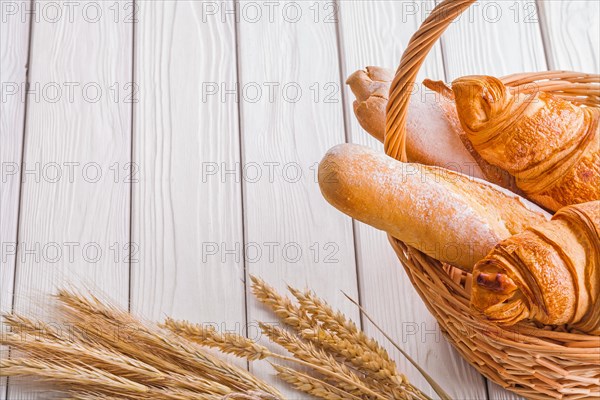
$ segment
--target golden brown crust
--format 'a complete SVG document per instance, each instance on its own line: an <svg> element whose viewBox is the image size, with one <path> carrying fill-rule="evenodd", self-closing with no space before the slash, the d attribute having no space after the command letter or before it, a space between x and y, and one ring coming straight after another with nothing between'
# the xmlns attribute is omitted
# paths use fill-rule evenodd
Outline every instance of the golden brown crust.
<svg viewBox="0 0 600 400"><path fill-rule="evenodd" d="M400 162L362 146L346 144L334 147L325 156L319 165L319 184L324 197L336 208L358 220L385 231L402 241L437 259L470 271L475 263L486 255L497 242L530 226L539 224L548 219L549 215L516 195L489 183L441 168Z"/></svg>
<svg viewBox="0 0 600 400"><path fill-rule="evenodd" d="M600 200L562 208L549 222L528 229L499 243L485 259L477 263L473 272L474 282L471 301L473 307L495 322L510 325L527 318L546 324L555 325L568 324L571 328L594 334L600 334L600 237ZM499 281L513 282L517 289L509 285L503 286L489 282L492 275Z"/></svg>
<svg viewBox="0 0 600 400"><path fill-rule="evenodd" d="M554 211L564 206L600 199L600 152L599 148L600 134L598 122L600 113L597 109L583 108L547 93L539 92L531 94L513 93L497 78L486 76L470 76L457 79L452 83L459 119L475 149L484 159L515 176L517 185L529 198Z"/></svg>
<svg viewBox="0 0 600 400"><path fill-rule="evenodd" d="M385 116L390 85L394 75L392 71L385 68L375 67L367 67L366 70L358 70L349 77L346 82L350 87L356 98L353 104L355 114L361 126L379 141L383 142L385 130L385 118L377 118L373 116L380 115Z"/></svg>
<svg viewBox="0 0 600 400"><path fill-rule="evenodd" d="M488 163L474 150L460 124L453 102L439 95L426 94L423 86L419 86L419 90L415 90L410 103L407 118L407 132L406 147L407 157L410 162L442 167L492 182L512 191L517 191L513 176ZM347 82L356 98L353 105L355 115L361 126L376 139L383 143L385 128L385 117L390 85L395 71L378 67L367 67L366 70L358 70L348 78Z"/></svg>

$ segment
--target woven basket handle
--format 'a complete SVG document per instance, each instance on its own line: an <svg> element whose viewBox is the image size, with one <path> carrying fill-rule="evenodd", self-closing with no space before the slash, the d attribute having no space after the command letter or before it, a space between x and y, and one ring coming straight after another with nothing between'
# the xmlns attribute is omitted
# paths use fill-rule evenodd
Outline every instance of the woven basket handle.
<svg viewBox="0 0 600 400"><path fill-rule="evenodd" d="M445 0L437 5L410 40L408 46L403 54L395 76L390 88L389 99L386 114L386 130L384 144L386 154L406 163L405 134L406 119L411 92L416 80L417 75L426 57L434 45L453 20L465 11L475 0Z"/></svg>
<svg viewBox="0 0 600 400"><path fill-rule="evenodd" d="M386 112L386 126L384 144L386 154L401 161L406 162L406 120L411 93L418 73L427 55L440 37L454 20L473 4L477 0L445 0L437 5L410 40L401 60L390 88L389 100ZM542 72L514 74L501 78L504 84L524 93L531 93L537 91L549 92L580 105L600 107L600 75L566 71L548 71Z"/></svg>
<svg viewBox="0 0 600 400"><path fill-rule="evenodd" d="M514 74L501 78L502 82L507 86L520 93L532 93L538 91L548 92L571 102L577 105L592 107L600 107L600 75L569 71L547 71L543 72L535 72Z"/></svg>

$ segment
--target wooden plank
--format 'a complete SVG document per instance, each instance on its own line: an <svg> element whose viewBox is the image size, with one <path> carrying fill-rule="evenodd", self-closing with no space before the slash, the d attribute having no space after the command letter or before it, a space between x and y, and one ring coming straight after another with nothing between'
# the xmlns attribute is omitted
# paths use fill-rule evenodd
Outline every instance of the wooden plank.
<svg viewBox="0 0 600 400"><path fill-rule="evenodd" d="M548 62L551 69L563 69L595 73L600 72L600 2L585 0L554 0L552 1L538 1L539 10L542 29Z"/></svg>
<svg viewBox="0 0 600 400"><path fill-rule="evenodd" d="M132 63L132 24L125 19L132 6L131 1L121 2L99 2L53 3L54 11L39 2L37 11L39 16L32 29L30 71L31 88L27 98L27 117L25 135L24 169L15 290L15 311L27 314L44 313L44 295L66 284L85 285L101 292L123 306L127 306L129 266L127 248L129 240L130 192L126 164L130 161L131 113L127 83L131 81ZM35 389L25 381L11 380L8 395L10 399L35 398ZM72 7L68 14L65 7Z"/></svg>
<svg viewBox="0 0 600 400"><path fill-rule="evenodd" d="M529 0L517 0L508 2L499 1L477 2L456 21L449 28L441 39L447 78L450 81L464 75L483 74L499 76L528 71L542 71L547 69L544 48L540 31L538 13L535 1ZM490 399L516 399L521 398L505 390L488 380L488 393Z"/></svg>
<svg viewBox="0 0 600 400"><path fill-rule="evenodd" d="M270 18L267 4L258 6L262 17L257 18L256 2L239 2L239 41L241 85L247 92L241 95L243 162L247 174L244 180L244 208L247 252L247 270L282 290L289 284L301 288L308 287L355 320L359 317L356 308L343 297L342 290L356 298L357 286L351 220L327 204L320 194L315 175L317 164L329 148L344 141L344 130L336 34L334 7L332 2L282 2L275 5ZM275 321L255 300L248 301L248 319L251 324L256 320ZM271 366L256 362L251 368L254 372L273 381ZM299 398L298 393L287 392L293 398Z"/></svg>
<svg viewBox="0 0 600 400"><path fill-rule="evenodd" d="M461 358L440 334L437 324L413 288L388 242L385 234L359 222L355 222L358 262L362 303L380 326L396 340L454 398L485 398L484 379ZM395 69L410 38L426 15L433 7L433 3L428 1L391 1L340 1L341 12L340 25L343 48L342 69L344 77L369 65L383 66ZM354 117L352 108L353 94L347 89L345 99L345 107L352 141L382 150L381 144L364 132ZM420 74L421 78L445 79L440 48L436 46L429 56ZM398 362L399 369L406 373L411 382L433 396L433 392L422 376L389 344L388 349ZM370 324L366 323L365 331L386 342Z"/></svg>
<svg viewBox="0 0 600 400"><path fill-rule="evenodd" d="M139 21L136 32L136 82L139 88L139 101L135 104L134 143L134 158L141 179L133 186L133 209L132 236L140 251L139 262L132 264L131 307L134 312L155 320L162 320L166 315L195 322L215 324L218 329L241 332L245 322L245 302L243 260L240 253L227 255L225 246L242 245L241 184L235 173L239 165L239 138L237 103L221 101L220 93L210 94L220 89L222 84L231 86L236 80L235 30L231 19L224 23L218 15L212 17L201 1L152 1L139 3ZM232 8L232 2L224 2L221 6Z"/></svg>
<svg viewBox="0 0 600 400"><path fill-rule="evenodd" d="M20 170L23 140L25 104L22 91L26 81L29 41L29 27L30 19L29 15L20 15L17 3L1 0L0 5L0 92L2 97L0 105L0 173L0 242L2 246L0 250L2 257L0 261L0 313L10 312L12 305L19 206L20 190ZM0 399L6 398L6 378L1 378L0 383ZM0 357L8 356L7 348L0 348Z"/></svg>
<svg viewBox="0 0 600 400"><path fill-rule="evenodd" d="M536 5L534 0L517 0L515 1L502 1L476 2L448 28L447 32L441 38L446 69L447 79L452 80L465 75L484 74L500 76L518 72L547 70Z"/></svg>

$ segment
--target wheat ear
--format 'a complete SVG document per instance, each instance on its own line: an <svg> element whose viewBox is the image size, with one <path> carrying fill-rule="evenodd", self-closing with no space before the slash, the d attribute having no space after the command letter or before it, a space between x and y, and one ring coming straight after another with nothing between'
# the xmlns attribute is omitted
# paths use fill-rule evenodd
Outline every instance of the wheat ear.
<svg viewBox="0 0 600 400"><path fill-rule="evenodd" d="M240 335L229 333L219 333L213 326L203 326L196 324L189 323L188 321L177 321L168 317L162 326L176 334L180 335L186 339L207 347L218 348L221 352L234 355L251 361L260 360L270 356L271 352L267 348L256 343Z"/></svg>
<svg viewBox="0 0 600 400"><path fill-rule="evenodd" d="M298 300L302 300L300 307L292 303L290 299L279 294L275 289L258 278L252 277L253 284L252 289L255 296L281 319L285 324L293 329L301 338L309 341L322 350L352 365L367 376L362 380L373 388L382 393L389 393L396 399L406 398L414 392L418 398L428 398L422 392L412 386L403 375L398 374L394 363L384 349L374 340L368 337L341 313L335 311L325 302L310 292L303 293L289 286L290 291Z"/></svg>
<svg viewBox="0 0 600 400"><path fill-rule="evenodd" d="M290 292L300 301L300 307L293 304L290 299L281 295L272 287L259 278L252 276L252 290L257 299L264 304L283 322L301 336L323 349L331 352L351 363L359 369L372 374L374 380L389 379L394 385L401 386L405 378L396 373L396 366L385 351L376 342L360 332L354 323L348 320L340 313L335 311L325 302L317 299L310 294L305 294L293 288L289 288Z"/></svg>
<svg viewBox="0 0 600 400"><path fill-rule="evenodd" d="M68 363L61 363L55 360L51 362L41 360L39 359L22 358L18 359L6 359L0 360L0 368L3 376L13 376L26 375L35 376L43 380L57 382L70 386L92 389L110 394L115 392L132 397L137 396L139 397L150 392L148 387L117 375L111 374L105 371L89 366L85 367Z"/></svg>
<svg viewBox="0 0 600 400"><path fill-rule="evenodd" d="M281 398L280 392L254 376L247 371L227 363L207 353L192 343L182 340L178 337L168 337L158 329L143 324L128 313L111 306L103 304L96 298L92 296L88 298L77 294L64 291L60 291L58 297L66 308L65 312L72 323L85 329L92 323L96 325L100 324L109 324L112 329L108 332L102 331L92 331L87 333L105 346L112 347L129 355L133 352L144 360L175 372L199 373L205 378L219 382L237 391L244 392L251 390L260 390ZM125 334L121 332L124 326L128 328ZM116 338L114 332L121 333ZM128 340L122 340L124 334Z"/></svg>
<svg viewBox="0 0 600 400"><path fill-rule="evenodd" d="M198 393L211 393L224 395L233 392L227 387L192 374L182 375L162 371L147 363L111 350L82 343L70 341L65 338L56 340L31 337L31 333L25 337L12 333L2 339L1 343L22 351L30 355L35 359L43 359L55 361L62 363L67 362L74 366L81 366L85 367L89 365L117 376L120 376L149 387L163 387L173 390L184 389Z"/></svg>
<svg viewBox="0 0 600 400"><path fill-rule="evenodd" d="M338 387L356 395L370 395L371 388L363 381L343 363L337 360L329 354L320 349L316 348L312 343L303 341L296 336L279 327L260 323L259 325L263 333L272 341L278 344L289 352L296 358L312 365L324 368L335 373L340 376L344 377L344 380L337 379L330 377L326 378Z"/></svg>
<svg viewBox="0 0 600 400"><path fill-rule="evenodd" d="M361 400L365 397L359 397L348 393L326 382L312 376L278 364L272 364L274 369L277 371L279 378L288 383L298 390L316 397L327 400Z"/></svg>
<svg viewBox="0 0 600 400"><path fill-rule="evenodd" d="M265 347L255 344L251 340L236 334L221 334L215 330L184 322L170 320L165 323L166 327L188 339L204 346L216 348L222 352L237 355L243 357L250 356L251 359L263 359L268 357L293 362L310 368L326 376L351 391L356 391L380 400L386 399L366 386L356 375L351 373L345 366L324 353L319 353L314 347L297 339L297 342L283 330L279 331L267 325L260 324L261 329L270 339L281 345L290 349L294 346L292 353L296 358L284 356L270 351ZM256 348L260 349L255 352Z"/></svg>
<svg viewBox="0 0 600 400"><path fill-rule="evenodd" d="M298 301L302 309L320 323L320 329L332 332L335 336L329 344L334 344L339 338L353 345L344 347L348 350L352 350L345 355L358 367L373 372L376 379L389 380L397 385L402 385L406 378L397 372L395 363L389 356L386 350L374 340L370 338L340 312L335 310L327 303L309 291L302 292L289 286L290 291ZM310 337L314 339L319 337L319 333Z"/></svg>

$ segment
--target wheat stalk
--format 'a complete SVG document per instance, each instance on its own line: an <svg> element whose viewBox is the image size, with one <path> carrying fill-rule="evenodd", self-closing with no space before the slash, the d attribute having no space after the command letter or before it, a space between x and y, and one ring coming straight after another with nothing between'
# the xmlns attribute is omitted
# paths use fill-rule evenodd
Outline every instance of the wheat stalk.
<svg viewBox="0 0 600 400"><path fill-rule="evenodd" d="M53 340L19 336L13 332L2 339L1 343L30 354L34 357L60 361L69 360L73 366L81 365L82 366L93 365L97 368L147 386L159 386L174 389L181 388L197 392L207 392L224 395L231 393L230 388L194 375L183 375L162 371L153 366L111 350L96 347L83 343L75 342L64 339Z"/></svg>
<svg viewBox="0 0 600 400"><path fill-rule="evenodd" d="M255 391L250 391L246 393L233 393L223 397L222 400L252 400L280 400L280 399L269 394L263 392Z"/></svg>
<svg viewBox="0 0 600 400"><path fill-rule="evenodd" d="M161 330L145 324L123 311L101 302L93 296L86 298L76 293L61 290L56 297L62 306L58 309L62 318L73 326L69 337L54 327L46 327L40 322L22 316L6 315L6 322L13 332L3 338L3 342L25 353L24 357L11 360L11 364L3 365L2 375L31 375L53 380L67 386L68 382L63 379L64 367L81 368L89 373L104 374L111 378L104 381L105 387L86 392L87 398L97 393L104 397L110 390L128 397L132 391L118 385L119 381L112 379L113 375L137 385L137 389L145 391L144 398L168 398L179 399L202 398L217 398L236 393L263 392L274 398L283 398L278 391L247 372L204 352L198 347L177 337L168 337ZM47 372L33 367L36 362L39 367L40 359L45 362ZM75 375L77 380L84 381L82 376ZM100 383L102 375L94 375ZM87 365L94 371L87 371ZM132 398L141 398L136 394Z"/></svg>
<svg viewBox="0 0 600 400"><path fill-rule="evenodd" d="M256 343L240 335L229 333L220 334L213 326L203 326L185 321L176 321L168 317L162 326L179 335L191 341L208 347L217 348L224 353L234 355L252 361L264 359L270 356L271 352L267 348Z"/></svg>
<svg viewBox="0 0 600 400"><path fill-rule="evenodd" d="M296 306L286 297L282 296L273 288L257 277L252 277L252 290L259 301L269 307L274 314L284 323L295 330L298 334L329 351L334 351L340 356L350 361L361 370L366 370L374 373L374 377L378 379L386 379L390 378L398 385L402 385L405 378L396 372L396 365L389 357L388 353L376 342L369 338L341 313L335 311L325 302L319 299L310 292L303 293L293 287L287 287L300 304L300 308Z"/></svg>
<svg viewBox="0 0 600 400"><path fill-rule="evenodd" d="M221 360L203 351L192 343L175 337L168 337L162 332L142 323L128 313L104 304L94 297L86 298L75 293L60 291L58 297L67 308L72 323L85 330L89 326L98 326L98 316L103 324L110 324L112 329L108 332L104 331L88 330L87 335L94 335L95 339L109 347L113 347L127 354L134 354L142 360L146 360L167 370L184 374L199 373L206 378L221 382L232 388L241 392L252 390L260 390L281 398L280 393L248 372ZM125 333L128 340L120 340ZM127 332L122 332L123 327L128 327Z"/></svg>
<svg viewBox="0 0 600 400"><path fill-rule="evenodd" d="M346 366L338 362L324 352L320 352L310 344L303 342L282 330L260 323L261 329L269 338L290 351L297 358L292 358L269 351L266 347L258 345L247 338L231 333L221 334L211 327L204 327L184 321L176 321L169 319L164 323L165 327L187 339L208 347L216 348L227 354L231 354L251 360L263 359L269 357L296 363L318 371L335 381L349 392L356 392L383 400L386 399L364 385L356 375L350 372Z"/></svg>
<svg viewBox="0 0 600 400"><path fill-rule="evenodd" d="M299 333L304 329L314 327L314 322L300 308L293 304L289 298L281 295L271 286L257 277L251 275L252 284L251 288L253 294L257 300L269 308L278 319L285 324Z"/></svg>
<svg viewBox="0 0 600 400"><path fill-rule="evenodd" d="M309 291L302 292L288 285L288 289L299 302L299 307L293 304L289 298L280 295L275 289L257 277L252 277L253 284L252 289L255 296L301 337L311 342L321 349L335 357L350 363L358 370L365 374L367 379L363 379L369 386L376 389L382 393L389 393L396 399L405 398L409 396L422 399L427 398L425 394L408 383L405 377L397 372L395 363L391 359L386 351L375 340L368 337L351 321L346 318L341 312L333 310L331 306Z"/></svg>
<svg viewBox="0 0 600 400"><path fill-rule="evenodd" d="M360 304L355 300L349 296L344 292L344 296L357 306L361 312L386 339L409 361L421 374L431 386L436 393L440 396L441 400L451 400L451 398L431 376L407 353L379 326Z"/></svg>
<svg viewBox="0 0 600 400"><path fill-rule="evenodd" d="M306 330L302 332L302 337L314 343L320 343L322 347L340 359L349 363L364 373L366 382L372 387L384 393L391 393L394 399L401 399L406 397L405 392L411 389L410 385L405 379L402 384L388 380L382 379L378 376L373 376L373 368L369 368L369 356L363 352L361 348L357 346L345 339L339 339L330 333L321 329L319 330Z"/></svg>
<svg viewBox="0 0 600 400"><path fill-rule="evenodd" d="M380 368L373 368L371 362L372 357L368 358L364 353L364 350L358 349L355 343L341 338L326 330L327 325L320 325L317 319L308 315L306 311L301 309L292 303L289 298L282 296L272 287L257 277L252 276L252 289L253 293L259 301L268 307L279 319L303 338L309 340L319 347L351 362L360 369L374 369L374 372L379 372ZM291 291L297 291L291 287Z"/></svg>
<svg viewBox="0 0 600 400"><path fill-rule="evenodd" d="M277 371L279 378L288 383L298 390L317 397L328 400L359 400L363 398L351 394L328 383L306 374L287 367L275 364L272 364L274 369Z"/></svg>
<svg viewBox="0 0 600 400"><path fill-rule="evenodd" d="M349 393L359 395L365 395L377 398L381 398L381 396L375 392L353 372L344 364L338 361L331 355L315 347L312 343L302 341L301 339L279 327L260 323L260 327L263 333L272 341L278 344L284 348L295 357L295 359L305 361L306 365L318 370L322 368L336 374L330 376L325 374L328 380L335 382L337 386Z"/></svg>
<svg viewBox="0 0 600 400"><path fill-rule="evenodd" d="M206 394L188 391L181 389L165 389L151 388L148 392L144 394L143 398L150 400L188 400L192 399L207 400L220 400L230 395L225 396L212 394ZM129 399L129 398L139 400L140 396L130 396L122 394L112 396L99 392L79 390L70 393L72 399L83 400L123 400L124 398ZM263 400L259 398L254 398L257 400Z"/></svg>
<svg viewBox="0 0 600 400"><path fill-rule="evenodd" d="M376 379L390 380L397 385L402 385L406 378L398 373L395 365L384 348L375 341L364 334L353 322L349 320L339 311L334 311L330 305L316 296L310 291L301 292L295 288L289 287L290 291L298 301L302 309L320 323L320 329L332 332L336 337L326 343L334 350L343 350L336 345L340 339L344 341L343 354L346 357L358 367L374 373ZM318 334L310 337L318 338Z"/></svg>
<svg viewBox="0 0 600 400"><path fill-rule="evenodd" d="M270 309L302 338L308 339L312 343L307 343L279 328L260 324L262 330L271 340L290 351L294 357L289 360L314 369L322 368L326 379L345 389L348 393L365 395L381 399L380 393L391 394L395 399L405 398L412 394L419 399L427 397L409 384L397 373L393 362L385 364L387 353L371 339L365 336L358 336L359 330L351 321L346 320L343 314L334 312L326 303L311 294L302 294L293 288L289 289L298 297L312 301L313 306L322 308L319 313L314 313L307 307L303 310L292 303L289 298L280 295L275 289L256 277L252 277L252 289L257 298ZM204 327L189 323L167 320L165 325L173 331L204 346L216 348L223 352L252 360L263 359L268 357L286 360L290 359L271 352L264 346L260 346L246 338L233 334L220 334L212 327ZM325 329L333 326L338 333L343 327L346 337L353 335L362 339L364 345L358 346L347 339L341 339ZM361 373L366 373L366 377L359 377L342 362L338 361L336 357L353 362ZM386 374L381 372L381 363L392 371ZM373 354L373 348L378 352Z"/></svg>
<svg viewBox="0 0 600 400"><path fill-rule="evenodd" d="M92 388L103 393L113 394L118 393L127 396L138 396L138 398L149 392L149 388L145 385L139 384L121 376L111 374L105 371L89 366L83 367L66 362L58 362L54 360L51 362L35 358L21 358L17 359L4 359L0 360L0 369L3 376L9 376L32 375L40 378L43 380L49 380L70 386L87 388L88 390Z"/></svg>
<svg viewBox="0 0 600 400"><path fill-rule="evenodd" d="M28 375L56 383L72 398L87 400L109 399L225 400L280 400L284 398L277 390L248 372L206 352L203 347L216 348L222 353L234 355L252 361L270 359L306 368L308 372L271 362L279 378L302 392L324 399L373 400L428 399L423 393L413 386L396 370L396 366L387 353L375 340L368 337L349 319L311 292L288 288L298 305L258 278L252 277L252 292L290 329L259 323L260 329L266 337L290 354L281 354L238 334L217 332L216 328L168 318L160 325L147 323L110 304L105 304L93 295L84 296L76 292L61 290L56 296L59 305L56 309L57 315L68 329L34 320L21 315L9 314L3 319L11 331L0 339L0 343L17 350L12 359L0 361L0 376Z"/></svg>

